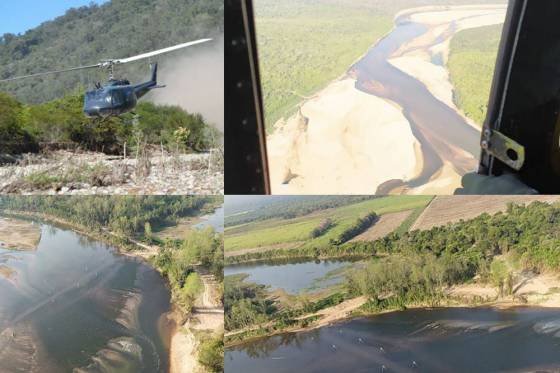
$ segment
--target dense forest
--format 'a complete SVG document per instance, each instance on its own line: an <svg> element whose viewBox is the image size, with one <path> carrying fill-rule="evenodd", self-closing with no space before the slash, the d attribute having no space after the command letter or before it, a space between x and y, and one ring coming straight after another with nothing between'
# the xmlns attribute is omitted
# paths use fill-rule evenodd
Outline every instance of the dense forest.
<svg viewBox="0 0 560 373"><path fill-rule="evenodd" d="M223 32L224 2L220 0L113 0L99 6L92 2L89 6L69 9L65 15L44 23L20 35L6 34L0 37L0 79L39 72L93 64L109 58L122 58L201 38L213 37ZM62 74L33 80L2 83L0 91L8 92L24 103L41 103L63 97L69 92L89 86L106 78L105 72L98 71ZM150 73L144 62L117 69L117 76L124 73L131 82L144 79ZM158 58L163 67L167 59L174 56L167 56Z"/></svg>
<svg viewBox="0 0 560 373"><path fill-rule="evenodd" d="M380 197L376 196L273 196L262 199L262 203L257 197L234 197L241 200L237 201L234 209L227 208L225 222L225 226L231 226L238 225L258 220L265 220L274 218L291 219L300 216L304 216L316 211L348 205ZM247 198L247 203L242 205L243 198ZM228 199L228 206L230 205Z"/></svg>
<svg viewBox="0 0 560 373"><path fill-rule="evenodd" d="M179 107L157 105L147 102L142 102L135 108L135 114L130 113L106 119L88 118L82 113L83 101L83 93L79 93L39 105L25 105L0 91L0 154L17 154L27 152L35 152L41 149L54 147L71 148L80 147L87 150L100 151L110 154L122 154L126 146L130 152L147 145L165 146L168 151L204 151L219 144L219 133L215 128L207 124L201 114L190 114Z"/></svg>

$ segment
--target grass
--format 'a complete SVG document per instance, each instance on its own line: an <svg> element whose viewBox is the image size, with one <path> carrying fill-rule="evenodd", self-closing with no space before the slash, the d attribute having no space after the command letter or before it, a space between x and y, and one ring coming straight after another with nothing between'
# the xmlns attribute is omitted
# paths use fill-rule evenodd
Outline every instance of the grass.
<svg viewBox="0 0 560 373"><path fill-rule="evenodd" d="M380 215L388 213L419 208L425 206L431 200L431 196L392 196L369 200L333 209L322 210L308 215L291 219L272 219L231 227L225 231L225 245L226 251L234 251L244 249L282 244L303 241L305 246L319 246L328 245L329 240L336 237L355 222L357 218L361 217L369 213L374 212ZM331 218L336 225L323 235L310 240L310 232L326 218Z"/></svg>
<svg viewBox="0 0 560 373"><path fill-rule="evenodd" d="M380 13L378 9L358 4L360 2L349 2L345 4L323 1L305 1L285 0L281 1L259 0L255 2L255 14L264 102L266 127L269 132L276 120L288 116L297 110L297 105L303 97L310 96L347 71L352 64L372 45L392 28L393 20L389 14Z"/></svg>
<svg viewBox="0 0 560 373"><path fill-rule="evenodd" d="M431 199L426 203L426 204L416 208L401 224L393 233L402 234L410 230L414 223L425 209Z"/></svg>
<svg viewBox="0 0 560 373"><path fill-rule="evenodd" d="M93 165L77 165L74 167L70 167L66 170L60 171L40 171L29 174L23 178L19 186L25 190L45 190L60 187L70 183L86 183L95 186L104 186L108 180L114 181L113 172L110 166L100 163Z"/></svg>
<svg viewBox="0 0 560 373"><path fill-rule="evenodd" d="M470 118L482 126L487 110L489 97L503 25L497 25L462 31L458 33L452 40L448 67L452 84L455 88L454 100L458 107Z"/></svg>

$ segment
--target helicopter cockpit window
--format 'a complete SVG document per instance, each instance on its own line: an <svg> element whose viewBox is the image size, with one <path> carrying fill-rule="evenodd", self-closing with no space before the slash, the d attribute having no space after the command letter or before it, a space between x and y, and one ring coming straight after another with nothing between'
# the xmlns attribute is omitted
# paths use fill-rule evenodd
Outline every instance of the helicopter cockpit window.
<svg viewBox="0 0 560 373"><path fill-rule="evenodd" d="M124 103L124 92L120 90L116 90L112 91L112 101L113 105L120 105Z"/></svg>
<svg viewBox="0 0 560 373"><path fill-rule="evenodd" d="M111 105L111 100L110 96L104 94L104 92L96 90L97 91L91 91L86 93L86 103L91 106L104 107L108 105ZM107 102L107 98L109 98L109 102Z"/></svg>
<svg viewBox="0 0 560 373"><path fill-rule="evenodd" d="M473 5L467 0L453 1L455 5L443 8L439 0L426 0L419 9L417 0L391 0L335 2L324 0L311 2L263 0L254 0L255 24L264 107L270 182L272 194L366 194L379 193L452 194L460 185L463 175L476 171L479 165L481 128L485 117L507 6L504 0L491 5Z"/></svg>

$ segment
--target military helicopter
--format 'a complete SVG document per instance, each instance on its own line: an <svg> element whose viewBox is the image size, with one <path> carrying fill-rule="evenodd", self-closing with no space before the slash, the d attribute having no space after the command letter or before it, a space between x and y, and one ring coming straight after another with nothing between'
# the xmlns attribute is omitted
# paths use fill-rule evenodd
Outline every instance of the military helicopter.
<svg viewBox="0 0 560 373"><path fill-rule="evenodd" d="M151 80L133 86L127 79L114 79L114 67L119 65L150 58L154 56L210 41L213 39L201 39L189 42L123 59L108 59L96 64L38 73L23 76L19 76L1 80L0 83L73 71L97 68L105 69L109 71L109 78L106 84L96 83L95 89L85 92L83 111L87 117L97 117L106 118L112 116L117 116L129 112L135 108L137 101L151 90L166 87L157 84L157 63L152 64L152 71Z"/></svg>

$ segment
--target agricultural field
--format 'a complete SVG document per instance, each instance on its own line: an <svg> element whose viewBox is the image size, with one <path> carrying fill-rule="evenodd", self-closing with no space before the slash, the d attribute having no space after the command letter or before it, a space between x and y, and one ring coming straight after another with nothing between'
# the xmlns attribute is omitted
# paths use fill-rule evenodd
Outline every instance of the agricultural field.
<svg viewBox="0 0 560 373"><path fill-rule="evenodd" d="M355 223L357 219L373 212L382 217L386 214L402 211L410 211L424 206L431 200L431 196L393 196L373 199L332 209L321 210L308 215L290 219L271 219L225 228L225 251L229 252L260 248L266 249L271 246L281 246L300 242L302 246L321 247L329 244L329 240L335 238ZM325 233L315 238L311 238L312 231L323 223L326 219L330 219L333 224Z"/></svg>
<svg viewBox="0 0 560 373"><path fill-rule="evenodd" d="M506 211L509 202L517 204L529 204L536 201L547 202L551 202L560 201L560 196L460 196L437 196L429 205L418 218L412 226L411 230L427 230L437 226L441 226L463 220L467 220L475 218L483 213L494 214L500 211Z"/></svg>
<svg viewBox="0 0 560 373"><path fill-rule="evenodd" d="M406 210L402 211L396 212L382 215L376 223L366 231L350 240L350 242L361 241L373 241L377 239L381 238L391 233L401 226L402 223L412 214L413 210Z"/></svg>
<svg viewBox="0 0 560 373"><path fill-rule="evenodd" d="M451 41L450 53L448 67L451 81L455 89L454 94L455 103L467 116L481 126L485 118L487 110L489 97L495 66L503 25L497 25L467 30L459 32Z"/></svg>
<svg viewBox="0 0 560 373"><path fill-rule="evenodd" d="M392 16L388 14L380 14L378 10L351 2L341 4L331 1L257 0L254 5L264 102L266 127L269 132L277 120L296 112L298 103L346 72L352 64L371 46L392 28L393 22Z"/></svg>

